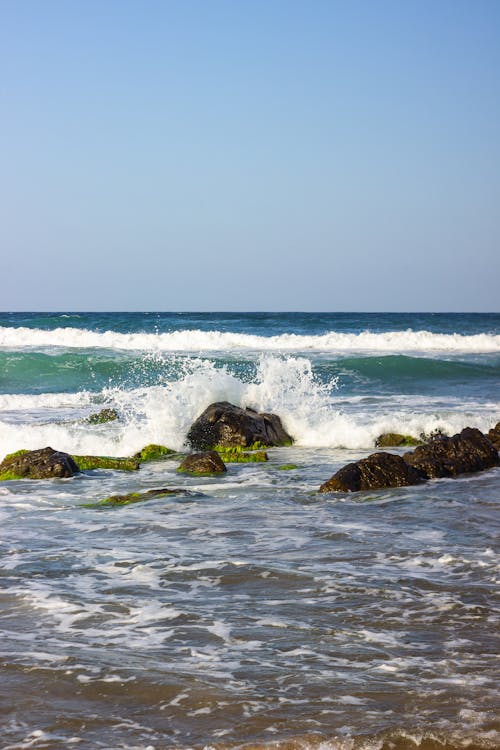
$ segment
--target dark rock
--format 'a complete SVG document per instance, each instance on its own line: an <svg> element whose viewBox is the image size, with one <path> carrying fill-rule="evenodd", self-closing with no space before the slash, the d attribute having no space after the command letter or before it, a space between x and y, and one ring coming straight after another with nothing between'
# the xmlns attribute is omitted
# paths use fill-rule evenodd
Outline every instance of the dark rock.
<svg viewBox="0 0 500 750"><path fill-rule="evenodd" d="M70 477L79 472L79 468L71 456L67 453L56 451L50 447L33 451L22 451L6 456L0 466L0 479L34 479L63 478Z"/></svg>
<svg viewBox="0 0 500 750"><path fill-rule="evenodd" d="M89 424L99 424L117 420L119 416L116 410L111 408L105 408L100 411L96 413L91 414L86 420Z"/></svg>
<svg viewBox="0 0 500 750"><path fill-rule="evenodd" d="M423 478L453 477L459 474L480 471L499 464L498 451L487 437L476 428L465 428L462 432L451 437L439 436L434 438L428 443L418 447L414 451L404 455L404 459L407 464L417 470Z"/></svg>
<svg viewBox="0 0 500 750"><path fill-rule="evenodd" d="M208 475L225 473L227 469L224 463L216 451L208 451L206 452L190 454L185 458L177 470L180 472L198 475Z"/></svg>
<svg viewBox="0 0 500 750"><path fill-rule="evenodd" d="M207 450L217 446L226 447L232 447L239 446L248 448L254 447L290 445L294 440L285 431L278 415L257 412L249 408L243 409L226 402L219 402L210 405L192 425L187 436L187 441L197 450Z"/></svg>
<svg viewBox="0 0 500 750"><path fill-rule="evenodd" d="M422 481L419 473L405 462L401 456L384 452L378 452L356 462L350 463L342 468L320 487L319 492L343 491L348 492L415 485Z"/></svg>
<svg viewBox="0 0 500 750"><path fill-rule="evenodd" d="M499 452L500 450L500 421L493 428L489 430L487 437L492 443Z"/></svg>
<svg viewBox="0 0 500 750"><path fill-rule="evenodd" d="M407 447L420 445L422 441L412 436L396 433L384 433L379 436L375 442L376 447Z"/></svg>

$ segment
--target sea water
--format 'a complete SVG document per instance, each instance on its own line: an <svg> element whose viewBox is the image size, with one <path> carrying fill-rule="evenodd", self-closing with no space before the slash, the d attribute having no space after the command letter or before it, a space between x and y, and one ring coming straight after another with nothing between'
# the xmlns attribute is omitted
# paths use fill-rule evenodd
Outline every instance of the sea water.
<svg viewBox="0 0 500 750"><path fill-rule="evenodd" d="M500 315L490 314L0 313L0 455L49 446L76 454L127 456L154 442L183 452L189 425L210 403L221 400L279 414L296 444L271 450L266 464L230 464L223 478L197 478L178 474L175 458L143 465L138 472L92 471L64 480L0 482L0 656L0 735L3 748L127 748L131 750L250 747L307 749L500 747L498 712L498 513L500 470L429 482L422 486L352 494L318 495L318 486L344 464L372 453L377 435L389 431L415 435L440 430L452 434L469 425L486 431L500 419ZM190 497L165 497L119 508L87 507L108 495L157 487L179 487L200 493ZM105 407L116 408L119 420L91 425L85 418Z"/></svg>

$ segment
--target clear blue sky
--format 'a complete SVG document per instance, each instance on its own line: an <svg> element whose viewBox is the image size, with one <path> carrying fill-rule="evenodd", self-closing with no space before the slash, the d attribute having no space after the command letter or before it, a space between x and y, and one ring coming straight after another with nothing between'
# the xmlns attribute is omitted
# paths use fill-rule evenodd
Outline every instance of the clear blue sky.
<svg viewBox="0 0 500 750"><path fill-rule="evenodd" d="M310 0L2 0L0 8L0 310L500 310L500 2L496 0Z"/></svg>

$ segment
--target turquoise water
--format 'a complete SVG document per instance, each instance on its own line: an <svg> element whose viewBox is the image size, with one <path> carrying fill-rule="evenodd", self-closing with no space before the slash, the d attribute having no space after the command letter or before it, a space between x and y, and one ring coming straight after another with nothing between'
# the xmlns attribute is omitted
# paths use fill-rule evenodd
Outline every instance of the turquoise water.
<svg viewBox="0 0 500 750"><path fill-rule="evenodd" d="M0 315L0 453L49 446L74 453L130 455L152 441L183 451L189 425L208 404L219 399L280 414L296 445L271 451L265 465L231 465L225 478L194 479L176 474L176 460L148 464L136 473L89 471L68 480L0 482L1 559L0 620L2 671L0 690L0 732L7 748L232 748L248 744L279 748L500 747L497 688L499 470L404 489L337 496L317 496L318 486L343 464L373 452L376 436L387 430L417 435L440 428L451 434L469 425L486 431L500 419L500 314L4 313ZM84 507L107 495L164 486L192 488L202 495L106 510ZM105 425L89 425L84 418L103 407L115 407L121 419ZM295 471L280 471L285 462L297 464Z"/></svg>

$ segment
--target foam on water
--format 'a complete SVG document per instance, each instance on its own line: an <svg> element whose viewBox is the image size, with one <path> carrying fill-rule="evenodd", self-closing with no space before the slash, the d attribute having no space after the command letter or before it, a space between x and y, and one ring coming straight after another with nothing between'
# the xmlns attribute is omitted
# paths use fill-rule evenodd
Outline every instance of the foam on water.
<svg viewBox="0 0 500 750"><path fill-rule="evenodd" d="M20 327L0 327L0 347L11 349L22 348L96 348L174 352L268 351L303 352L307 351L328 352L357 352L364 351L405 352L434 351L457 352L500 352L500 336L483 333L471 335L434 333L425 330L417 331L412 330L377 333L366 331L359 333L347 333L331 332L321 335L284 334L271 336L216 331L189 330L166 333L120 333L110 330L103 332L68 327L49 330Z"/></svg>
<svg viewBox="0 0 500 750"><path fill-rule="evenodd" d="M161 385L131 389L109 388L92 397L85 391L75 394L4 395L0 401L0 455L23 448L33 449L48 445L58 449L81 454L130 455L149 443L160 443L181 450L190 425L210 403L225 400L241 406L280 414L286 428L298 445L306 447L342 447L350 449L370 449L379 433L398 432L414 435L440 428L452 435L467 425L488 430L495 421L495 412L500 413L499 405L470 402L469 406L458 411L450 401L448 409L441 399L406 396L388 400L372 398L368 404L357 403L354 411L339 393L335 376L325 383L315 377L311 360L301 357L268 355L260 357L253 382L244 382L225 367L217 367L208 359L193 359L186 367L184 376ZM96 409L96 402L116 407L122 415L122 420L100 426L90 425L81 420L82 415ZM44 414L44 421L27 422L22 413L26 409Z"/></svg>

